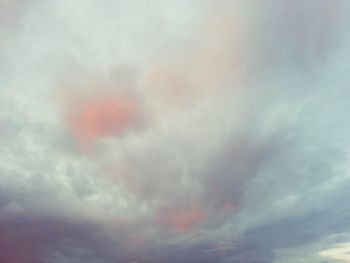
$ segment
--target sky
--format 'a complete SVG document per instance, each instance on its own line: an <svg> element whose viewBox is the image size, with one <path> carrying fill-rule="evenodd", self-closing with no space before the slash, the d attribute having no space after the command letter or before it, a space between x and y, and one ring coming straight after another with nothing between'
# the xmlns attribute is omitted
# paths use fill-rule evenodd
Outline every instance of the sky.
<svg viewBox="0 0 350 263"><path fill-rule="evenodd" d="M298 263L333 263L350 262L350 5L348 0L62 0L0 0L0 263Z"/></svg>

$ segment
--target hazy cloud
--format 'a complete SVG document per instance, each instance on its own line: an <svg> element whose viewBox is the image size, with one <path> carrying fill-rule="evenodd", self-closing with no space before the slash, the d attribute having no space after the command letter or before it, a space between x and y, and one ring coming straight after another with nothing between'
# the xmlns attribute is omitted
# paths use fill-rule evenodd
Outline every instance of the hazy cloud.
<svg viewBox="0 0 350 263"><path fill-rule="evenodd" d="M15 0L0 2L0 146L0 263L62 263L163 262L242 262L247 263L290 262L350 262L347 256L350 228L349 184L350 111L349 90L350 5L344 0L296 0L238 1L186 0L117 1L67 0L58 1Z"/></svg>

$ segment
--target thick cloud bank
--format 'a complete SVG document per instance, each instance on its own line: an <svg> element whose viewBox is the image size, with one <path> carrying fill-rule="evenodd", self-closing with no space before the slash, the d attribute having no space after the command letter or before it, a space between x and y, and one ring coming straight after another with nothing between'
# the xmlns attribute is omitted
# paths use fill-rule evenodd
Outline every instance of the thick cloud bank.
<svg viewBox="0 0 350 263"><path fill-rule="evenodd" d="M30 0L0 0L0 263L132 263L188 262L249 263L350 262L350 76L350 3L346 0L133 0L68 0L52 1Z"/></svg>

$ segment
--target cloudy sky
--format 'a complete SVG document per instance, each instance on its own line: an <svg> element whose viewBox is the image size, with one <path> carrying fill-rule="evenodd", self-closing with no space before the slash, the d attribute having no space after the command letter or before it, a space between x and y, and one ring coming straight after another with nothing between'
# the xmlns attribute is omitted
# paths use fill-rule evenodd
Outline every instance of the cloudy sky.
<svg viewBox="0 0 350 263"><path fill-rule="evenodd" d="M323 263L350 262L350 3L346 0L59 0L0 0L0 263L298 263Z"/></svg>

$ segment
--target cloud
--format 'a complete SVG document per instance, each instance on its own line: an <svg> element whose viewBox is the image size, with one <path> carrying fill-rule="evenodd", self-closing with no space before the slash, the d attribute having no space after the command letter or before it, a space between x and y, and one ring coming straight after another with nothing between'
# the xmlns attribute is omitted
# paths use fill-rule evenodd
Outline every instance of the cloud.
<svg viewBox="0 0 350 263"><path fill-rule="evenodd" d="M315 263L322 257L339 257L336 243L348 244L350 210L348 204L350 127L347 121L350 112L347 75L349 46L348 21L350 6L343 0L325 1L260 1L196 0L131 2L119 0L98 2L82 0L52 2L34 1L7 1L1 11L4 15L0 20L0 77L2 92L0 98L0 262L46 262L92 262L96 263L123 262L295 262L300 259ZM344 235L343 240L334 240L329 237Z"/></svg>
<svg viewBox="0 0 350 263"><path fill-rule="evenodd" d="M349 248L348 244L338 244L338 246L334 248L333 248L320 252L320 255L324 257L338 260L344 262L348 262L350 261L349 252Z"/></svg>

